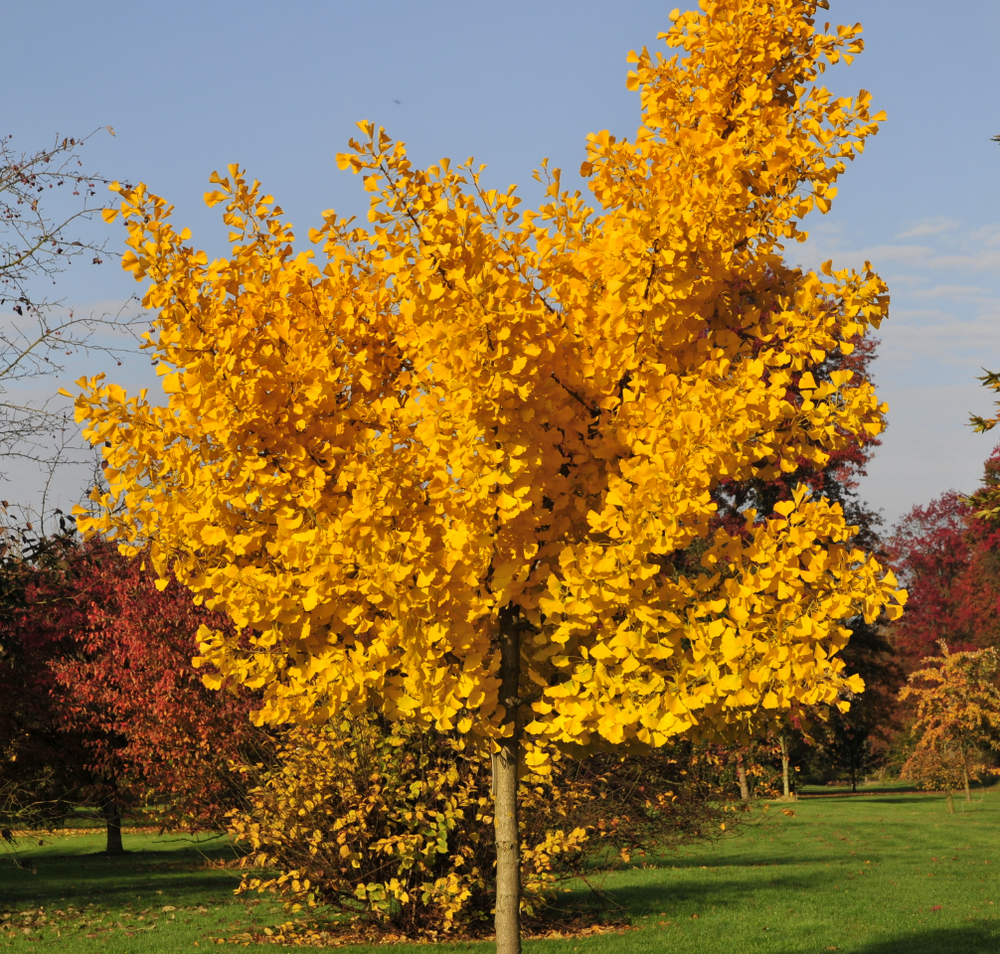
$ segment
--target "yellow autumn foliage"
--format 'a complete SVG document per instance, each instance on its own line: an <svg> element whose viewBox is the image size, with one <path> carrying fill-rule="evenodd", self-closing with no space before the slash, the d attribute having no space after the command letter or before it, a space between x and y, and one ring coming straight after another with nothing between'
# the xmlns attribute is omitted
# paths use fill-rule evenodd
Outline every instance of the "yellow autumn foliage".
<svg viewBox="0 0 1000 954"><path fill-rule="evenodd" d="M953 812L952 792L964 788L966 800L971 801L970 785L988 771L983 755L985 749L1000 749L1000 652L994 647L968 651L952 652L944 640L940 640L941 655L923 657L920 668L909 675L907 684L900 690L899 699L912 714L913 720L910 730L915 745L901 770L901 777L914 780L927 789L942 789L948 794L949 808Z"/></svg>
<svg viewBox="0 0 1000 954"><path fill-rule="evenodd" d="M171 225L171 206L142 186L118 189L130 247L123 266L148 285L143 303L157 313L146 346L163 375L164 405L96 378L81 381L76 413L90 442L103 446L109 487L79 524L135 548L148 540L153 565L232 617L239 633L201 632L201 657L228 678L264 690L262 721L324 721L378 707L387 717L494 740L508 730L499 697L498 621L502 610L518 618L526 741L564 745L661 745L678 735L739 734L748 725L837 700L862 684L841 674L847 617L897 616L903 596L872 556L855 549L841 509L800 489L771 513L747 512L741 533L720 528L712 492L722 480L771 479L880 431L883 411L869 381L845 371L816 382L801 373L877 325L887 314L886 286L870 268L803 272L783 263L784 245L804 239L802 216L829 207L840 174L878 127L866 93L837 99L818 82L826 66L861 51L860 27L816 28L816 0L702 0L700 11L674 15L663 53L635 53L628 84L641 98L642 122L633 141L592 134L583 170L593 199L561 189L559 171L542 162L543 204L523 212L515 189L493 190L474 161L415 169L402 144L368 122L338 164L361 175L372 200L368 227L325 213L310 251L297 250L279 207L234 165L206 196L230 230L231 256L212 261Z"/></svg>

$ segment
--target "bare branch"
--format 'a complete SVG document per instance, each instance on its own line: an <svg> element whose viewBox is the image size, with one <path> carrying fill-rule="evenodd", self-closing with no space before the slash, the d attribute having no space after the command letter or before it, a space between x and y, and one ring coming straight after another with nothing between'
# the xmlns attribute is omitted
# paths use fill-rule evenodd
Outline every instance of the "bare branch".
<svg viewBox="0 0 1000 954"><path fill-rule="evenodd" d="M77 431L56 396L39 402L20 400L15 392L27 382L63 371L65 358L81 353L121 354L131 352L103 334L107 331L134 331L128 313L137 313L133 298L115 315L79 315L40 290L74 262L82 260L97 266L118 255L107 251L104 242L88 238L86 224L104 209L103 194L108 179L88 173L80 158L80 150L93 133L83 138L56 138L52 147L28 153L15 151L11 136L0 138L0 478L17 459L39 463L45 475L42 486L49 487L57 466L88 461L89 453L73 446Z"/></svg>

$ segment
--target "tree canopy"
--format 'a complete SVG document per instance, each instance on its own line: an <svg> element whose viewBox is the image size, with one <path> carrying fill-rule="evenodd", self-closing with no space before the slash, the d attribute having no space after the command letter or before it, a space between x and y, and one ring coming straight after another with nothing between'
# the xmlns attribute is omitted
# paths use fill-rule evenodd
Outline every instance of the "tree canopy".
<svg viewBox="0 0 1000 954"><path fill-rule="evenodd" d="M582 170L592 198L562 189L559 170L542 161L543 203L524 212L515 188L495 190L474 160L414 168L403 144L367 121L338 164L361 175L371 198L368 228L326 212L309 251L299 250L278 206L234 164L205 200L223 207L233 252L212 262L171 225L171 207L144 187L117 187L130 246L123 265L148 286L144 304L157 313L147 346L161 367L166 405L97 379L82 380L76 411L91 442L104 446L109 491L93 496L102 512L80 523L134 548L148 542L151 564L232 617L236 632L203 630L201 656L227 678L264 689L263 720L321 720L376 704L391 718L460 731L498 745L507 782L524 732L529 766L545 767L533 739L566 746L659 745L676 736L731 732L817 704L838 704L862 683L843 674L844 620L900 611L894 577L856 545L842 509L803 486L768 510L746 509L737 528L721 525L713 492L723 481L770 480L878 435L885 411L864 375L844 368L819 381L809 368L838 348L843 355L887 313L886 285L870 268L805 272L784 264L785 243L805 240L801 217L830 208L839 175L877 129L868 93L837 99L818 80L826 66L861 51L860 27L815 28L816 0L704 0L701 12L674 13L664 39L671 54L635 52L627 84L640 95L643 119L633 141L593 133ZM498 786L498 851L517 839L517 822L503 834Z"/></svg>
<svg viewBox="0 0 1000 954"><path fill-rule="evenodd" d="M222 634L204 633L204 656L233 677L266 687L266 716L282 720L378 702L390 715L502 734L496 635L500 611L510 606L524 630L523 695L533 697L528 733L565 742L651 742L758 710L834 701L840 689L841 620L859 611L871 618L893 599L894 584L871 559L842 545L849 535L840 510L801 491L770 514L747 513L742 534L717 531L710 491L720 480L781 473L880 430L880 406L867 380L843 370L821 384L800 373L805 362L848 343L886 314L885 285L869 270L804 274L783 264L783 242L804 238L797 221L813 208L827 209L838 175L876 129L867 94L840 100L813 84L825 64L860 50L856 28L819 34L811 23L815 2L726 2L677 17L664 39L685 58L638 53L629 82L642 98L643 122L633 143L593 134L584 170L599 208L560 189L558 169L548 172L547 202L537 211L519 212L516 192L487 189L475 163L414 169L403 146L369 124L339 163L363 175L372 200L370 231L330 214L311 236L323 255L296 251L279 209L234 166L205 199L224 204L233 257L211 262L170 225L170 207L143 187L120 189L131 249L124 266L150 285L144 302L159 313L149 345L159 362L169 403L160 407L94 379L77 402L88 438L107 447L106 515L82 521L127 541L150 537L152 563L223 609L251 636L249 649ZM677 573L675 559L695 547L702 552Z"/></svg>

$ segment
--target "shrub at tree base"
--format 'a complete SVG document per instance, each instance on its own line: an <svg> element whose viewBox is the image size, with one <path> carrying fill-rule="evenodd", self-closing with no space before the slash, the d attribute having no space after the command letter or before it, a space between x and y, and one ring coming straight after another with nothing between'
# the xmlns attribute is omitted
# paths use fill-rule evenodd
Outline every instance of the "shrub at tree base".
<svg viewBox="0 0 1000 954"><path fill-rule="evenodd" d="M410 725L386 724L376 718L360 718L338 725L296 727L289 732L275 765L249 767L252 809L231 815L231 832L253 850L244 860L247 871L239 891L274 891L284 897L288 910L324 909L369 932L416 937L481 934L490 931L495 893L494 846L490 759L455 734L424 733ZM712 797L711 783L696 770L701 761L664 756L630 757L599 755L580 760L553 753L551 775L526 774L521 780L525 915L538 923L555 914L550 902L567 879L585 873L592 864L612 857L628 860L634 852L724 830L733 819L732 811Z"/></svg>

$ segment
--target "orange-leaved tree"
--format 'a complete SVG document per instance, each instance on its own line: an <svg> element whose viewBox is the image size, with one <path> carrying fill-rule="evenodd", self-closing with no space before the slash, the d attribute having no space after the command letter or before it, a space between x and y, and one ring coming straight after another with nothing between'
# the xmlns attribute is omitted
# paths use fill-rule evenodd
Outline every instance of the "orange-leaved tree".
<svg viewBox="0 0 1000 954"><path fill-rule="evenodd" d="M1000 749L1000 653L993 647L974 651L950 652L946 640L940 640L941 657L924 657L921 668L911 674L899 697L901 701L908 702L914 713L913 732L917 738L915 749L901 771L903 776L921 780L927 787L944 788L952 811L952 793L960 786L964 788L966 801L971 801L970 781L985 772L980 753L985 748Z"/></svg>
<svg viewBox="0 0 1000 954"><path fill-rule="evenodd" d="M76 411L91 442L103 445L110 491L93 496L104 512L80 523L134 547L148 540L153 565L232 617L239 635L202 632L202 655L226 678L264 689L263 720L318 721L377 705L391 718L460 731L494 750L498 949L519 950L517 764L545 769L541 744L656 746L678 736L733 732L862 689L841 673L846 618L899 610L894 578L854 546L842 510L802 488L767 514L748 510L735 530L718 522L712 491L723 480L769 479L879 432L884 410L864 376L844 370L818 381L804 367L854 340L886 315L885 284L869 269L804 273L783 263L783 243L805 239L797 222L812 209L827 210L839 175L877 127L866 93L840 100L816 84L825 65L860 51L859 28L815 29L816 0L704 0L701 13L674 14L665 41L685 56L636 54L628 84L642 96L642 123L633 142L592 134L583 170L597 207L560 187L559 171L541 165L547 196L538 210L521 212L515 190L489 190L473 161L416 169L402 146L368 123L339 164L363 175L372 199L368 229L326 213L312 252L297 251L279 208L234 165L205 200L224 205L233 255L211 262L170 225L171 207L143 187L120 189L130 248L124 266L150 285L144 302L158 313L147 345L164 376L165 407L97 379L84 380Z"/></svg>

